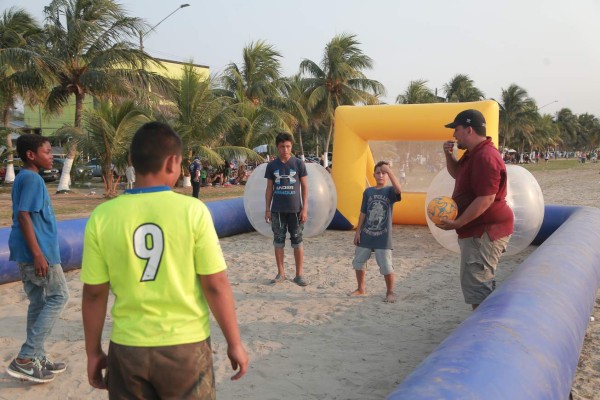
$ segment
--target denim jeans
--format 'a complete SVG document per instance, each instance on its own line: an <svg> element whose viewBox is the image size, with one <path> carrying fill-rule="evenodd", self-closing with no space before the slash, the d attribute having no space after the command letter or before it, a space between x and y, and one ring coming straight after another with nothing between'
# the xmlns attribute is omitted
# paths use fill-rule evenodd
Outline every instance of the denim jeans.
<svg viewBox="0 0 600 400"><path fill-rule="evenodd" d="M46 355L44 345L68 299L68 289L62 268L60 264L49 266L46 277L36 276L33 264L18 263L25 292L30 302L27 315L27 338L19 353L18 358L35 359L41 359Z"/></svg>

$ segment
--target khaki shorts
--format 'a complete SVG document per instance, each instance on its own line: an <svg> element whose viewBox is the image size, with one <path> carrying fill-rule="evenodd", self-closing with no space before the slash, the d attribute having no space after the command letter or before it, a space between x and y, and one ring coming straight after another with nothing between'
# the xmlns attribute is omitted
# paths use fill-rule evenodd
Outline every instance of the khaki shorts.
<svg viewBox="0 0 600 400"><path fill-rule="evenodd" d="M485 232L480 238L474 237L458 239L461 252L460 275L460 280L465 302L468 304L481 304L485 298L491 294L496 287L495 272L501 254L505 251L509 241L510 236L491 241Z"/></svg>
<svg viewBox="0 0 600 400"><path fill-rule="evenodd" d="M108 356L108 383L109 399L179 399L212 400L216 398L215 384L212 363L212 353L209 339L196 343L159 347L137 347L120 345L111 341Z"/></svg>
<svg viewBox="0 0 600 400"><path fill-rule="evenodd" d="M392 255L392 249L373 249L356 246L354 259L352 263L354 270L362 270L366 269L366 265L371 256L374 251L377 264L379 267L381 275L388 275L393 272Z"/></svg>

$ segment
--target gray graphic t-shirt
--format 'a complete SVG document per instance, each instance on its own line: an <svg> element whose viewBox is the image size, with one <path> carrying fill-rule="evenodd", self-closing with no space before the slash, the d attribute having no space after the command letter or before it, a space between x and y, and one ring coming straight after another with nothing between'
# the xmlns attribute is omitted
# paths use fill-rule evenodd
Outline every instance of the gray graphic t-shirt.
<svg viewBox="0 0 600 400"><path fill-rule="evenodd" d="M392 249L392 236L391 238L393 204L401 199L401 195L396 193L393 186L386 186L379 189L375 187L368 188L364 191L361 209L361 213L367 214L360 233L360 240L359 247L375 249Z"/></svg>
<svg viewBox="0 0 600 400"><path fill-rule="evenodd" d="M292 156L285 164L278 158L269 163L265 171L265 178L273 181L273 197L271 207L271 212L299 213L301 209L301 191L300 178L307 175L306 167L303 161L297 158Z"/></svg>

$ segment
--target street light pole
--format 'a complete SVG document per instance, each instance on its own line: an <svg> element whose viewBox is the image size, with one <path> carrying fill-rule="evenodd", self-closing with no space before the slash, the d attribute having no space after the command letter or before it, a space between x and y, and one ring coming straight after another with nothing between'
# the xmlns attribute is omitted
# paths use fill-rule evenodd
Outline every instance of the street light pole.
<svg viewBox="0 0 600 400"><path fill-rule="evenodd" d="M143 42L143 38L147 35L172 15L182 8L188 7L191 5L186 3L187 4L182 4L169 14L160 21L145 32L140 32L140 51L144 52Z"/></svg>
<svg viewBox="0 0 600 400"><path fill-rule="evenodd" d="M538 111L544 108L545 107L558 102L558 100L553 100L555 101L552 101L542 106L537 108Z"/></svg>

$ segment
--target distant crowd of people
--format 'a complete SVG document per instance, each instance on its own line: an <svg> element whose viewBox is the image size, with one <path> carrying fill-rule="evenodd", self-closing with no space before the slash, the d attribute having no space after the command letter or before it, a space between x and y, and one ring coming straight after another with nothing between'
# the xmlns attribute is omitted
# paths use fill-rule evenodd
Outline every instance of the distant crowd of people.
<svg viewBox="0 0 600 400"><path fill-rule="evenodd" d="M507 151L503 152L503 159L506 164L520 164L539 163L543 157L544 162L548 162L551 159L567 159L576 158L581 163L585 163L586 161L596 163L600 155L600 150L594 151L535 151L520 153L514 151Z"/></svg>

